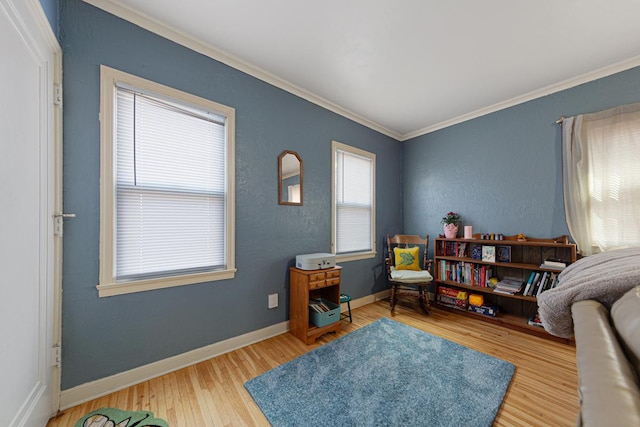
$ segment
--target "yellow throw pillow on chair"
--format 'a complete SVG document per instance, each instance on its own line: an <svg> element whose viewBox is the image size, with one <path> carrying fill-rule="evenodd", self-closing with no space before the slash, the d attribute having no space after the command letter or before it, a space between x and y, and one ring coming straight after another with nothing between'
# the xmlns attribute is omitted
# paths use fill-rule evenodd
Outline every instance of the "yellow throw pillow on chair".
<svg viewBox="0 0 640 427"><path fill-rule="evenodd" d="M395 261L395 270L414 270L418 271L421 270L419 263L419 257L420 247L416 246L411 248L402 248L394 247Z"/></svg>

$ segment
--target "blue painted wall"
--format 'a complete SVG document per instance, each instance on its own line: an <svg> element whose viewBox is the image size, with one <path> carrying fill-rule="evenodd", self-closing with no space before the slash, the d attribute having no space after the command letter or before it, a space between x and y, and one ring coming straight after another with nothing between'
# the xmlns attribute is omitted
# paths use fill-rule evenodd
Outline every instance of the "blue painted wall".
<svg viewBox="0 0 640 427"><path fill-rule="evenodd" d="M458 235L463 233L462 225L472 225L475 233L502 233L506 235L521 233L534 237L554 237L564 234L569 234L565 218L562 186L561 126L554 123L562 115L568 116L607 109L616 106L640 101L640 66L632 69L431 133L403 143L403 161L404 233L427 232L434 237L443 233L440 220L449 211L455 211L463 216Z"/></svg>
<svg viewBox="0 0 640 427"><path fill-rule="evenodd" d="M296 254L330 250L330 148L332 139L377 153L377 259L343 263L343 289L356 298L385 289L382 246L384 234L400 232L436 235L443 232L440 220L449 209L462 214L462 225L472 225L475 232L525 233L536 238L568 234L564 213L561 176L560 126L553 123L560 116L596 111L640 100L640 67L425 135L400 144L385 136L110 15L79 0L60 1L60 37L64 58L64 209L79 216L66 223L64 250L63 339L62 389L65 389L288 320L288 270ZM98 281L99 203L99 64L106 65L220 102L236 108L236 245L237 277L232 280L98 299L95 287ZM277 156L286 149L296 150L304 161L304 207L277 205ZM280 308L267 310L267 294L280 293Z"/></svg>
<svg viewBox="0 0 640 427"><path fill-rule="evenodd" d="M39 0L44 11L46 15L52 29L55 35L58 36L59 33L58 28L58 8L59 10L58 0Z"/></svg>
<svg viewBox="0 0 640 427"><path fill-rule="evenodd" d="M61 0L60 5L60 40L63 51L65 100L64 109L64 211L76 213L78 217L66 223L64 245L62 390L288 320L288 267L292 265L296 254L330 251L330 223L331 141L335 140L375 153L377 157L377 223L379 256L375 259L343 263L343 290L358 298L387 288L383 273L382 243L385 232L400 232L402 227L401 186L402 145L387 137L211 59L180 46L78 0ZM105 298L97 297L99 257L99 69L100 63L234 107L236 111L236 262L238 271L235 279ZM277 202L277 157L285 149L296 150L304 161L304 207L280 206ZM279 292L280 305L277 309L267 310L267 295Z"/></svg>

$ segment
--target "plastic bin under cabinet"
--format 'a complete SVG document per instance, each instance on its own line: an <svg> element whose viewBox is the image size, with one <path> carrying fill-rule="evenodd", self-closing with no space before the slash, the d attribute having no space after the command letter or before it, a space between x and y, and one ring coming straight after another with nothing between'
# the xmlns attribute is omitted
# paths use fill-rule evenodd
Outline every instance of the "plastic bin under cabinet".
<svg viewBox="0 0 640 427"><path fill-rule="evenodd" d="M309 309L310 321L318 327L322 327L336 322L340 320L340 305L334 303L330 301L323 299L319 299L323 304L330 308L330 310L325 312L319 313L315 311L310 307Z"/></svg>

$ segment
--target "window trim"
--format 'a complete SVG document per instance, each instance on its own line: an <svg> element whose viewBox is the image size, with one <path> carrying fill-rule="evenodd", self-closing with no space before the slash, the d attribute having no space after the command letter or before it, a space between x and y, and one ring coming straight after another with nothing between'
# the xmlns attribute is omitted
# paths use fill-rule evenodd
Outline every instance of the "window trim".
<svg viewBox="0 0 640 427"><path fill-rule="evenodd" d="M332 143L332 164L331 187L331 250L332 254L336 255L336 262L345 262L372 258L376 257L377 253L376 224L376 154L347 145L334 140ZM370 159L372 162L372 208L371 217L371 251L365 251L352 253L341 255L336 253L336 215L337 211L336 200L336 192L335 188L336 182L336 158L338 150L343 151Z"/></svg>
<svg viewBox="0 0 640 427"><path fill-rule="evenodd" d="M99 297L104 297L172 287L234 278L236 270L235 265L235 109L206 99L102 65L100 69L100 156L100 243L99 282L97 286ZM176 100L182 103L194 105L216 112L226 117L227 156L226 223L226 269L212 272L187 274L176 276L117 282L114 276L115 190L115 127L114 112L117 82L133 86L159 97Z"/></svg>

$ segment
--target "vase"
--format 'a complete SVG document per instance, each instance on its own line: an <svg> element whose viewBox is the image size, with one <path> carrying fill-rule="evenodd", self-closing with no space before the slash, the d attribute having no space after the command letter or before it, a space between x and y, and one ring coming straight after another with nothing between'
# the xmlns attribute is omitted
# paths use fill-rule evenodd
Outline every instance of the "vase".
<svg viewBox="0 0 640 427"><path fill-rule="evenodd" d="M458 228L459 227L455 224L451 223L452 224L444 224L444 234L446 238L455 238L457 234Z"/></svg>

